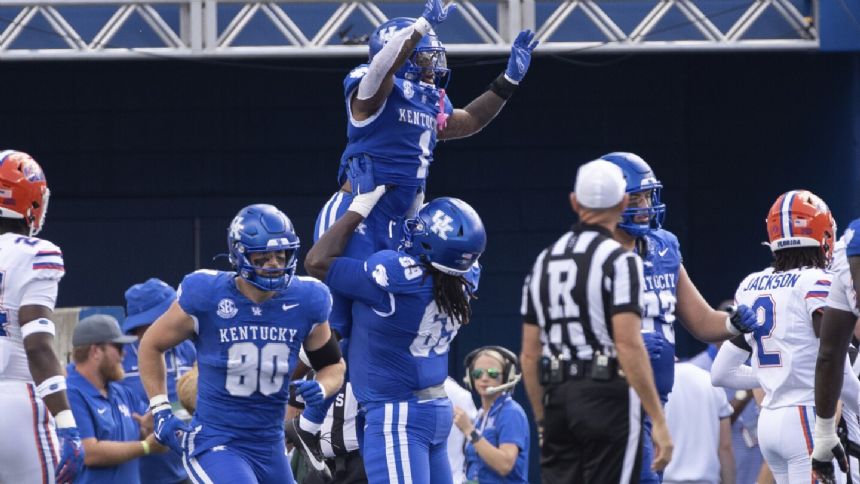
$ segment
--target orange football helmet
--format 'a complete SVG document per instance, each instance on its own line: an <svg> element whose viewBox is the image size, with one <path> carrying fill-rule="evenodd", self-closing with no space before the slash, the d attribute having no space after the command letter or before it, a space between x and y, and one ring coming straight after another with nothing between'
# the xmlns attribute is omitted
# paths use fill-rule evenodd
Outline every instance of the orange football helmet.
<svg viewBox="0 0 860 484"><path fill-rule="evenodd" d="M50 193L43 170L35 160L28 154L12 150L0 151L0 218L23 219L29 229L29 235L34 236L42 229L47 210Z"/></svg>
<svg viewBox="0 0 860 484"><path fill-rule="evenodd" d="M836 234L836 223L826 203L819 197L807 190L793 190L780 195L770 209L766 220L770 247L774 251L790 248L809 247L820 247L827 261L831 260Z"/></svg>

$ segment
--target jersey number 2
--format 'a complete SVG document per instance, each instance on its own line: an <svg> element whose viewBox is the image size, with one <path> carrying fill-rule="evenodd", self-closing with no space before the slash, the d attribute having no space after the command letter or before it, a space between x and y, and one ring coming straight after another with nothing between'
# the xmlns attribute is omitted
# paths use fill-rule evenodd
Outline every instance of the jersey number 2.
<svg viewBox="0 0 860 484"><path fill-rule="evenodd" d="M288 366L290 350L286 344L280 343L269 343L258 349L254 343L248 342L232 344L228 350L227 374L225 386L230 395L234 396L247 397L257 391L264 395L269 395L276 393L282 389L285 376L289 370Z"/></svg>
<svg viewBox="0 0 860 484"><path fill-rule="evenodd" d="M775 304L773 298L769 295L758 296L751 308L756 315L757 320L759 324L754 331L754 336L757 346L757 356L760 367L764 367L781 366L781 356L779 351L766 351L765 346L766 340L771 338L774 330L775 318Z"/></svg>

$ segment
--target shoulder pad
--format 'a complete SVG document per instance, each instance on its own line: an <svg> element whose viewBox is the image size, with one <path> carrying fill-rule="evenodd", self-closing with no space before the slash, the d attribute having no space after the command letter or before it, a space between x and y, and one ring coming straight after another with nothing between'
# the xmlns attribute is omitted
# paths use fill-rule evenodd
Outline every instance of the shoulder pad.
<svg viewBox="0 0 860 484"><path fill-rule="evenodd" d="M365 263L365 272L377 286L386 291L394 293L404 292L407 288L419 285L425 270L415 258L404 253L391 250L384 250L371 255Z"/></svg>
<svg viewBox="0 0 860 484"><path fill-rule="evenodd" d="M63 255L59 247L51 242L46 240L33 237L20 236L15 239L15 244L23 254L29 254L32 259L32 263L31 267L34 273L33 279L54 279L59 280L64 274L64 266Z"/></svg>

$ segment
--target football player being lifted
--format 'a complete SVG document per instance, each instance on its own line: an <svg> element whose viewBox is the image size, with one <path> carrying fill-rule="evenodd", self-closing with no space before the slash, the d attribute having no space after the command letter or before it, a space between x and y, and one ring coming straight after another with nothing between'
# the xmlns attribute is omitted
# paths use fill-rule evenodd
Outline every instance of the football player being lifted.
<svg viewBox="0 0 860 484"><path fill-rule="evenodd" d="M749 333L756 328L755 314L746 306L741 305L727 313L713 309L705 300L691 280L684 267L677 236L661 228L666 208L661 199L662 185L648 164L640 157L632 153L614 152L600 157L620 167L626 179L629 204L613 236L628 250L633 250L643 259L645 288L643 300L642 333L650 356L657 388L662 402L666 403L674 381L675 340L673 326L677 314L685 328L695 337L706 342L722 341L742 333ZM662 477L651 468L653 453L650 420L644 419L642 483L662 482Z"/></svg>
<svg viewBox="0 0 860 484"><path fill-rule="evenodd" d="M317 218L314 235L315 241L346 212L356 191L352 166L358 162L372 164L376 183L389 187L376 207L360 225L343 255L363 259L380 250L398 248L403 216L413 216L423 202L427 179L437 141L471 136L489 124L514 93L529 68L532 52L537 45L532 32L523 30L514 40L506 69L478 96L462 109L455 109L445 90L451 74L447 65L446 51L433 29L454 13L455 5L443 6L443 0L427 0L420 18L394 18L379 26L369 39L369 61L353 69L344 79L344 92L348 142L341 159L338 174L339 189L324 205ZM351 302L336 293L334 299L330 321L333 329L343 337L350 336ZM317 434L325 415L310 409L303 413L297 424L305 431ZM312 448L317 442L307 442Z"/></svg>

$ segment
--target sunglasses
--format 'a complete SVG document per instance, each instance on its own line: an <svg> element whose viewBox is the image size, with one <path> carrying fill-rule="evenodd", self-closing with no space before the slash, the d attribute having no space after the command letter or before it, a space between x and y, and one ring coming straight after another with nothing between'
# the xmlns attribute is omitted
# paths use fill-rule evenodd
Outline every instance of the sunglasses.
<svg viewBox="0 0 860 484"><path fill-rule="evenodd" d="M489 378L496 379L500 376L501 371L497 369L493 368L482 369L480 368L474 368L471 372L471 377L476 380L481 378L485 371Z"/></svg>

